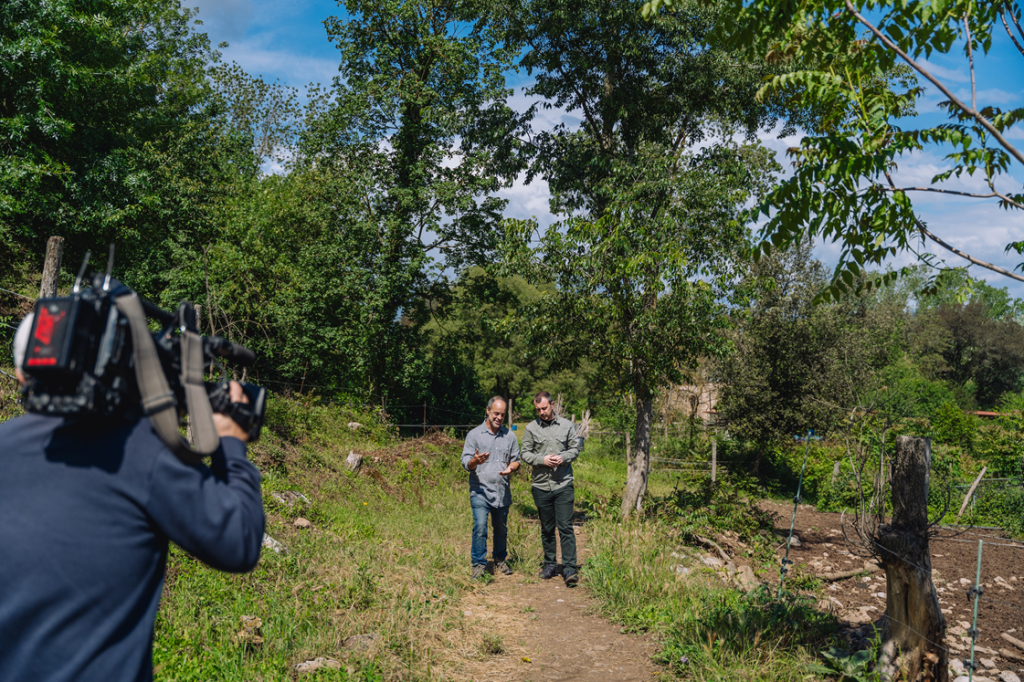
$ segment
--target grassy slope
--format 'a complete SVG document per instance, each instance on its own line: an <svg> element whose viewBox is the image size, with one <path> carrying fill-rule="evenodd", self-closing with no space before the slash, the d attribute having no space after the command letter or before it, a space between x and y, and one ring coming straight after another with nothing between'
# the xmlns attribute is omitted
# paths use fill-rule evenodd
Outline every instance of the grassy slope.
<svg viewBox="0 0 1024 682"><path fill-rule="evenodd" d="M288 547L283 555L266 550L257 569L248 575L228 575L208 569L177 548L172 548L165 590L156 626L154 656L157 680L295 680L294 664L320 656L335 658L344 665L301 678L321 680L414 680L457 679L460 659L488 656L489 645L507 633L464 629L460 597L474 586L469 582L470 517L465 474L457 462L462 442L440 435L403 442L370 415L275 398L264 438L251 452L262 472L269 534ZM576 466L578 507L588 515L587 534L591 556L583 572L606 615L631 630L652 633L662 644L666 678L705 680L807 680L808 665L823 646L830 623L800 603L774 608L761 596L742 597L708 572L680 580L671 566L681 561L675 554L696 554L684 546L692 534L734 527L751 545L752 560L765 563L765 576L777 571L776 559L757 540L758 523L749 513L748 500L726 488L710 494L699 486L674 492L676 481L661 473L651 475L652 511L640 521L619 525L616 512L625 475L624 460L611 443L590 443ZM513 483L514 506L509 520L513 566L522 571L535 571L541 555L535 526L525 520L534 514L527 476L519 474ZM358 652L345 647L346 637L372 632L380 636L376 652ZM300 490L311 502L288 507L275 500L273 492ZM261 644L242 634L242 616L259 617ZM354 475L342 465L350 450L366 455L363 471ZM299 516L313 522L309 530L293 525ZM21 411L12 403L2 417ZM350 420L368 425L353 432Z"/></svg>
<svg viewBox="0 0 1024 682"><path fill-rule="evenodd" d="M335 409L277 401L271 420L276 426L254 450L254 458L265 472L264 495L269 516L268 533L289 548L285 555L266 551L257 570L246 576L229 576L206 569L177 549L173 553L155 641L158 680L271 680L292 678L294 664L323 655L344 662L340 670L321 670L313 679L354 680L410 680L451 679L462 656L486 656L491 633L464 629L460 598L470 588L468 551L471 525L465 477L457 461L461 442L439 435L416 441L398 441L382 427L349 431L348 420L370 421L369 417ZM821 620L803 607L772 610L755 597L745 600L710 574L679 582L672 568L672 548L682 548L685 532L663 502L656 513L641 522L621 526L614 518L626 469L621 458L593 443L576 465L579 506L587 513L592 558L584 572L608 615L635 631L650 631L665 644L666 676L696 679L804 680L814 652L805 650L803 640L818 648L824 640L819 630L786 626L795 617ZM534 571L541 556L535 528L524 520L534 514L526 476L519 475L514 482L514 506L510 519L510 550L518 570ZM372 632L381 636L376 655L350 651L344 645L346 637ZM242 615L260 617L263 643L253 647L238 637ZM288 508L273 500L272 491L301 490L312 502ZM367 456L363 473L351 474L341 465L351 448ZM672 498L672 481L656 474L650 484L655 497ZM292 522L300 516L313 522L314 529L297 529Z"/></svg>

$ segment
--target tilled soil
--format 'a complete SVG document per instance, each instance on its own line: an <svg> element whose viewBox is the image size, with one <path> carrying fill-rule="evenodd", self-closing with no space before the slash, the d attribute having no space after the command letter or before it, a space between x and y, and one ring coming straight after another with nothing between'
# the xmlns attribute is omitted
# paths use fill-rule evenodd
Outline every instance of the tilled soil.
<svg viewBox="0 0 1024 682"><path fill-rule="evenodd" d="M947 619L947 643L951 659L969 657L970 641L967 632L973 619L973 602L967 594L975 579L978 555L978 540L984 541L981 569L981 580L984 590L978 610L977 658L994 663L993 667L981 666L977 674L991 677L993 669L1024 672L1024 651L1001 637L1002 632L1024 641L1024 544L1007 539L998 531L978 529L940 529L939 536L931 539L933 577L942 610ZM842 533L839 514L822 513L802 504L797 511L794 536L799 538L800 544L790 548L790 559L810 573L840 572L862 567L866 559L851 553ZM870 576L848 579L830 584L824 589L831 606L841 619L853 626L877 621L885 611L885 573L876 569ZM784 552L784 534L788 533L793 505L764 502L762 507L778 514L777 531L781 535L779 553ZM1000 654L1003 649L1019 659Z"/></svg>
<svg viewBox="0 0 1024 682"><path fill-rule="evenodd" d="M585 582L576 588L566 588L560 576L547 581L537 578L535 567L521 567L513 576L495 575L493 582L471 592L462 601L466 623L467 655L460 666L459 675L482 682L500 680L570 682L647 682L655 678L656 668L651 659L656 647L646 638L623 634L619 627L593 613L593 602L586 589ZM489 633L499 634L502 642L501 653L490 653L476 641L486 642ZM586 556L586 536L583 528L577 528L577 545L581 558Z"/></svg>

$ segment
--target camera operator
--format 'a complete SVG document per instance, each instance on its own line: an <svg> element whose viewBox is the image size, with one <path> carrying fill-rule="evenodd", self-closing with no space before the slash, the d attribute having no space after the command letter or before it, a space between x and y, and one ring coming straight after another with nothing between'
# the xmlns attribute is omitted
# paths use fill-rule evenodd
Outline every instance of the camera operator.
<svg viewBox="0 0 1024 682"><path fill-rule="evenodd" d="M188 465L173 454L158 436L147 416L130 422L32 413L0 424L0 678L3 682L77 680L152 680L152 646L155 619L162 590L169 539L210 567L229 572L247 572L258 563L265 523L258 470L246 457L247 432L225 415L213 415L222 446L213 454L211 465ZM15 365L24 384L21 368L32 322L24 320L15 338ZM231 381L231 402L247 402L240 385Z"/></svg>

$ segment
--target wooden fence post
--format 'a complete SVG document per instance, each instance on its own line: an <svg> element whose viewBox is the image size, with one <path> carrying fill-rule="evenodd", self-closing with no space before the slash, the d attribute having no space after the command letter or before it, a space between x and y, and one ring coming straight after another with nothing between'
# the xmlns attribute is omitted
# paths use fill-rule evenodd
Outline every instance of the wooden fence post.
<svg viewBox="0 0 1024 682"><path fill-rule="evenodd" d="M39 298L51 298L56 296L59 283L59 279L64 243L64 237L54 236L49 238L44 263Z"/></svg>
<svg viewBox="0 0 1024 682"><path fill-rule="evenodd" d="M712 483L716 482L717 472L717 438L712 438L711 459L711 479Z"/></svg>

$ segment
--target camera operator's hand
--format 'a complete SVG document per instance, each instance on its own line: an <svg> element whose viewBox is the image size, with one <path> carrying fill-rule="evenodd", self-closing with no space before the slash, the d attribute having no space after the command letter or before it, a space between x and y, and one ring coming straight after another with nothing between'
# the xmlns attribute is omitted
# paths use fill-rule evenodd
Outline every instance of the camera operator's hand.
<svg viewBox="0 0 1024 682"><path fill-rule="evenodd" d="M214 413L213 419L216 431L220 437L233 437L247 443L249 439L248 433L244 430L232 419L224 414ZM240 383L234 381L230 381L230 398L232 403L249 403L248 397L244 392Z"/></svg>

